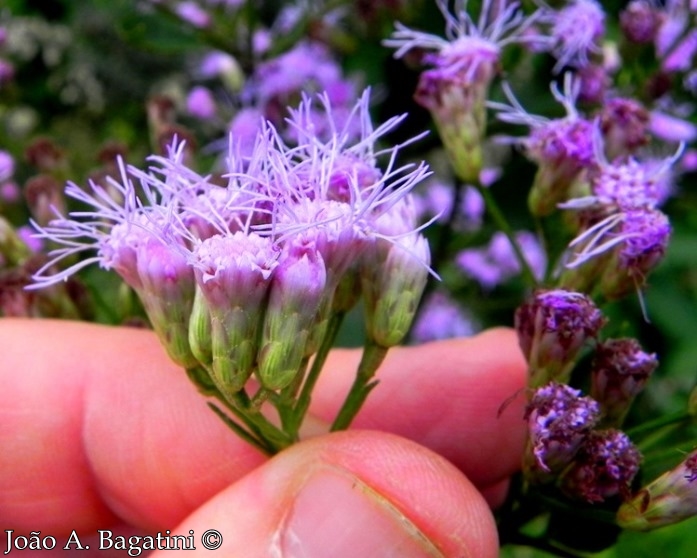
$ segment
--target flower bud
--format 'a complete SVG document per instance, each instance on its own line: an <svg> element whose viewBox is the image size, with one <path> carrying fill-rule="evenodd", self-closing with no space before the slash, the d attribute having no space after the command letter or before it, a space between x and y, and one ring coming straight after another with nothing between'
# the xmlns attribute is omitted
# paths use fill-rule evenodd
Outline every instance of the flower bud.
<svg viewBox="0 0 697 558"><path fill-rule="evenodd" d="M534 129L525 144L528 157L537 163L538 167L528 199L529 210L536 216L547 216L557 209L558 204L567 200L572 189L578 187L577 182L584 180L583 171L592 165L594 158L592 142L592 123L580 117L568 117L563 119L552 120Z"/></svg>
<svg viewBox="0 0 697 558"><path fill-rule="evenodd" d="M667 525L673 524L697 515L697 452L693 451L689 456L673 469L665 473L641 489L629 500L623 503L617 512L617 522L620 527L640 531L646 531Z"/></svg>
<svg viewBox="0 0 697 558"><path fill-rule="evenodd" d="M647 276L658 264L664 256L671 233L671 228L667 215L656 209L639 209L627 211L620 225L617 238L620 239L611 252L612 256L600 277L600 288L603 295L611 300L618 299L644 286Z"/></svg>
<svg viewBox="0 0 697 558"><path fill-rule="evenodd" d="M253 234L246 235L240 231L228 236L216 235L205 240L196 247L193 256L197 288L202 291L211 317L211 377L224 395L234 394L244 387L253 370L256 360L258 346L259 328L262 322L271 276L276 265L276 254L269 239Z"/></svg>
<svg viewBox="0 0 697 558"><path fill-rule="evenodd" d="M138 274L142 285L138 292L151 323L171 359L186 369L199 363L191 351L188 338L189 322L195 291L195 283L193 270L182 253L174 247L153 237L138 247L136 253Z"/></svg>
<svg viewBox="0 0 697 558"><path fill-rule="evenodd" d="M529 439L524 458L524 471L527 480L538 483L550 481L572 461L590 431L598 422L600 415L599 404L589 397L582 397L580 391L563 384L552 382L535 391L526 409L525 418L528 422Z"/></svg>
<svg viewBox="0 0 697 558"><path fill-rule="evenodd" d="M269 300L265 315L259 352L257 374L263 387L273 390L285 388L298 373L305 354L307 342L321 303L326 296L326 272L323 260L313 247L291 247L275 269L270 288Z"/></svg>
<svg viewBox="0 0 697 558"><path fill-rule="evenodd" d="M603 424L607 426L620 426L625 417L634 398L640 393L658 364L655 354L649 354L643 351L635 339L625 338L607 340L597 346L592 366L591 396L601 404L603 415Z"/></svg>
<svg viewBox="0 0 697 558"><path fill-rule="evenodd" d="M603 142L607 159L611 162L618 157L629 155L648 143L649 139L648 131L649 113L638 101L630 98L615 98L606 102L601 109L600 118L600 124L603 136Z"/></svg>
<svg viewBox="0 0 697 558"><path fill-rule="evenodd" d="M657 6L646 0L632 0L620 14L620 27L624 35L629 42L637 44L647 44L652 43L655 39L662 21L661 13Z"/></svg>
<svg viewBox="0 0 697 558"><path fill-rule="evenodd" d="M212 320L209 308L202 290L196 287L193 304L189 320L189 343L192 353L195 357L200 365L210 372L212 369Z"/></svg>
<svg viewBox="0 0 697 558"><path fill-rule="evenodd" d="M410 328L428 277L428 264L430 260L430 253L427 240L420 233L413 233L392 243L382 239L375 241L374 250L369 250L364 256L361 274L365 306L364 310L368 337L382 347L391 347L400 343Z"/></svg>
<svg viewBox="0 0 697 558"><path fill-rule="evenodd" d="M529 365L530 375L529 386L538 387L552 380L566 383L580 350L587 341L596 337L605 320L601 313L589 297L580 293L556 289L554 290L538 290L530 301L525 303L518 308L515 315L515 325L520 346Z"/></svg>
<svg viewBox="0 0 697 558"><path fill-rule="evenodd" d="M567 496L591 503L598 503L618 495L625 495L629 492L630 484L639 470L641 455L626 434L620 431L611 429L591 432L579 450L570 468L566 470L560 481L560 487Z"/></svg>

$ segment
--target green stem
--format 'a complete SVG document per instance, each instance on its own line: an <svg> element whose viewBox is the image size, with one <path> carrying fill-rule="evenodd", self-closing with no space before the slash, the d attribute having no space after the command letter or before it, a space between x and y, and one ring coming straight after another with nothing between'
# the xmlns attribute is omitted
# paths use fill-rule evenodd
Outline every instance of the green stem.
<svg viewBox="0 0 697 558"><path fill-rule="evenodd" d="M521 272L525 280L530 287L537 287L537 281L534 274L521 249L513 231L488 188L478 184L473 184L477 189L485 201L486 206L494 221L500 230L505 234L512 246L516 257L521 267Z"/></svg>
<svg viewBox="0 0 697 558"><path fill-rule="evenodd" d="M293 440L289 436L274 425L256 408L244 390L242 390L228 398L222 397L221 401L229 409L239 417L257 436L263 440L273 449L273 453L276 453L292 444Z"/></svg>
<svg viewBox="0 0 697 558"><path fill-rule="evenodd" d="M211 402L206 403L220 419L240 437L248 443L269 456L275 454L274 449L267 445L265 441L259 439L251 434L228 416L216 405Z"/></svg>
<svg viewBox="0 0 697 558"><path fill-rule="evenodd" d="M372 341L368 340L365 345L362 356L354 382L329 431L344 430L349 427L371 390L377 385L377 381L371 381L387 353L388 348L378 345Z"/></svg>
<svg viewBox="0 0 697 558"><path fill-rule="evenodd" d="M287 432L297 439L299 429L302 424L310 404L312 392L320 374L330 350L333 345L345 315L344 311L331 314L324 337L316 354L311 368L306 377L296 404L294 409L293 418L289 426Z"/></svg>

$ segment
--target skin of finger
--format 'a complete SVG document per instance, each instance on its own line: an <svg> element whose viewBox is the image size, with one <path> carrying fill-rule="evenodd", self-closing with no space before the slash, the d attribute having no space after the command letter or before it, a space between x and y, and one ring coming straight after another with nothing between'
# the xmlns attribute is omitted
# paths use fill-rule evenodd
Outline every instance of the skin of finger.
<svg viewBox="0 0 697 558"><path fill-rule="evenodd" d="M526 367L513 330L498 327L468 339L451 340L414 347L400 347L391 349L377 375L380 382L372 392L353 423L355 427L388 431L416 441L449 459L457 466L478 486L487 486L499 482L518 470L525 440L524 406L526 400L523 390L527 376ZM359 358L355 351L334 351L319 382L312 412L328 421L333 417L352 381Z"/></svg>
<svg viewBox="0 0 697 558"><path fill-rule="evenodd" d="M151 333L134 329L102 327L69 322L6 320L0 320L0 371L3 375L4 404L0 408L0 444L6 457L0 461L0 524L19 529L39 529L59 535L73 529L102 529L114 522L114 512L128 523L152 529L175 525L202 502L264 461L265 457L230 433L188 381L184 372L169 361Z"/></svg>
<svg viewBox="0 0 697 558"><path fill-rule="evenodd" d="M0 411L0 440L9 444L11 458L0 463L0 520L11 518L15 525L35 529L45 524L58 531L75 528L74 517L83 518L86 527L102 527L111 517L102 500L123 519L150 529L172 526L213 494L263 462L264 458L233 436L206 407L180 369L170 363L151 332L63 322L0 320L0 341L5 350L0 357L0 371L10 376L6 382L7 403ZM332 357L327 370L339 381L345 376L337 371L343 367L350 372L356 359L355 353L342 352ZM449 392L445 391L421 405L408 408L401 418L408 421L408 413L422 411L430 406L441 407ZM399 366L399 381L416 363L405 363L390 356L383 367L390 378L392 366ZM503 445L493 457L497 460L520 460L513 447ZM441 361L447 361L446 350L457 352L457 343L440 352ZM49 443L54 443L54 451L46 452ZM471 450L473 458L481 454Z"/></svg>
<svg viewBox="0 0 697 558"><path fill-rule="evenodd" d="M277 456L216 496L183 522L174 532L186 535L192 531L198 535L213 527L221 533L223 541L221 549L230 556L281 556L283 536L278 534L279 527L293 508L296 495L310 478L330 470L332 475L338 470L356 480L355 485L367 486L400 512L403 528L414 526L443 556L488 558L498 556L498 540L494 521L488 506L475 487L451 464L441 457L415 443L386 433L369 431L348 431L311 439L296 445ZM325 514L335 512L320 505L318 509L303 510L311 516L304 521L320 525ZM362 537L380 537L380 533L363 532ZM349 509L339 510L350 520L353 511ZM340 508L344 503L340 500L331 503ZM198 552L211 552L197 544ZM164 552L153 556L158 558L166 556ZM404 556L429 555L408 553Z"/></svg>

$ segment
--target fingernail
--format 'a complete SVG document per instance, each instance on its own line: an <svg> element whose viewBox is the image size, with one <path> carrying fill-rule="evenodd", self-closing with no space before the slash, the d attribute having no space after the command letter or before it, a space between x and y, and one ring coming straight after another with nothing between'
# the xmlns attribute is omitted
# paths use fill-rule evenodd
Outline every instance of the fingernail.
<svg viewBox="0 0 697 558"><path fill-rule="evenodd" d="M331 556L335 558L363 556L437 557L443 556L421 531L388 500L354 476L345 471L336 468L322 467L312 474L300 490L281 526L276 542L283 557L308 558Z"/></svg>

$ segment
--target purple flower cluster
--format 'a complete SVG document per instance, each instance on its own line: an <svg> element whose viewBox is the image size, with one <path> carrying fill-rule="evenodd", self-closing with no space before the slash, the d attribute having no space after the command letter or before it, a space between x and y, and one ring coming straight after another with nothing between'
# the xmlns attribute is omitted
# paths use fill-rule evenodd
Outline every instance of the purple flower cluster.
<svg viewBox="0 0 697 558"><path fill-rule="evenodd" d="M619 494L627 495L630 484L638 471L641 458L640 453L625 434L616 430L596 430L600 417L600 405L590 397L581 396L581 391L553 382L536 390L528 404L525 416L528 423L530 437L524 464L525 478L534 483L559 482L561 488L569 497L593 503L601 502Z"/></svg>
<svg viewBox="0 0 697 558"><path fill-rule="evenodd" d="M262 125L249 158L241 157L234 142L230 144L226 173L221 177L204 176L185 166L185 145L173 144L167 157L153 156L149 172L119 162L120 180L108 180L117 197L95 182L88 191L70 183L65 194L84 203L90 209L60 214L44 226L36 224L38 236L57 244L50 261L35 274L36 287L54 284L93 262L116 271L139 295L158 334L174 360L186 367L203 365L224 394L240 390L253 370L267 389L279 389L290 383L302 360L314 352L338 285L348 277L365 278L360 292L366 297L367 327L378 344L395 344L407 332L429 270L429 253L409 198L411 189L430 174L425 164L397 166L396 156L400 146L379 150L375 142L402 120L397 116L374 130L368 113L369 95L367 90L348 116L349 121L334 121L330 99L322 95L317 105L308 97L288 119L299 143L288 147L269 121ZM316 137L313 116L317 110L325 111L329 140ZM96 254L54 274L55 266L76 254L94 250ZM378 159L388 162L379 167Z"/></svg>

